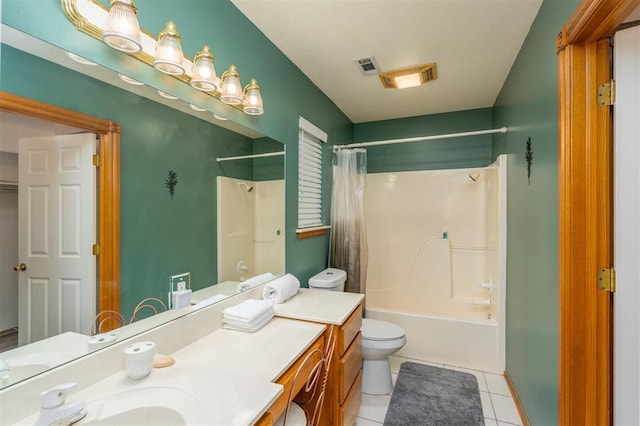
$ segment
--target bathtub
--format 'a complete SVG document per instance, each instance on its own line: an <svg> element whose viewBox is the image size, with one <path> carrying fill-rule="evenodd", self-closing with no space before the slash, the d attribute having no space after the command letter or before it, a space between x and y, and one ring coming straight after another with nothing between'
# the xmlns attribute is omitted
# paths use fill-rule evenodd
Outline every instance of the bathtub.
<svg viewBox="0 0 640 426"><path fill-rule="evenodd" d="M454 318L410 313L367 307L365 313L366 318L378 319L391 322L405 329L407 340L405 347L395 354L397 356L479 370L500 374L504 373L504 349L501 344L498 322L495 317L488 319L485 312L467 312L466 318L460 319L460 313Z"/></svg>
<svg viewBox="0 0 640 426"><path fill-rule="evenodd" d="M404 357L502 374L505 367L505 357L506 241L506 156L500 156L495 164L482 168L371 174L367 175L365 195L365 215L369 253L365 292L367 317L391 322L405 329L408 342L396 355Z"/></svg>

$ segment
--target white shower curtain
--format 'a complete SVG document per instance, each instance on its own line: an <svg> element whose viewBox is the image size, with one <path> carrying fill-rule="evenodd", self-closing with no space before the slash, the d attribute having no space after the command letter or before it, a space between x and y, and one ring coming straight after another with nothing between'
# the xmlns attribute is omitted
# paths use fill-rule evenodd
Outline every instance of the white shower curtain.
<svg viewBox="0 0 640 426"><path fill-rule="evenodd" d="M367 168L366 149L341 149L333 153L333 182L331 212L331 233L329 259L330 267L346 270L347 280L345 284L345 291L355 293L365 293L365 289L368 255L364 216L364 197L365 179Z"/></svg>

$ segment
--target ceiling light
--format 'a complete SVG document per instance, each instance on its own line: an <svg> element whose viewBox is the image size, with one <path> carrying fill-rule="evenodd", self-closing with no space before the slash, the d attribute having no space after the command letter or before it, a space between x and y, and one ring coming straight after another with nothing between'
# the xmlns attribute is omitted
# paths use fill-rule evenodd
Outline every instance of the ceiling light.
<svg viewBox="0 0 640 426"><path fill-rule="evenodd" d="M66 52L69 58L75 61L84 65L94 66L98 65L96 63L82 57L70 52Z"/></svg>
<svg viewBox="0 0 640 426"><path fill-rule="evenodd" d="M207 110L203 108L195 105L193 104L189 104L190 108L196 111L204 112Z"/></svg>
<svg viewBox="0 0 640 426"><path fill-rule="evenodd" d="M393 71L380 73L379 77L382 83L385 88L393 88L400 89L418 86L437 78L436 71L436 64L434 63L401 69Z"/></svg>
<svg viewBox="0 0 640 426"><path fill-rule="evenodd" d="M227 121L228 119L219 115L215 113L213 114L214 118L215 118L221 121Z"/></svg>
<svg viewBox="0 0 640 426"><path fill-rule="evenodd" d="M197 53L194 58L190 85L199 90L207 92L218 90L218 80L214 66L214 58L208 46L205 45L202 49L202 51Z"/></svg>
<svg viewBox="0 0 640 426"><path fill-rule="evenodd" d="M163 91L159 90L157 90L158 93L161 97L172 100L177 100L178 98L178 97L171 95Z"/></svg>
<svg viewBox="0 0 640 426"><path fill-rule="evenodd" d="M144 85L144 83L138 81L132 78L125 75L119 73L118 76L119 74L120 79L129 84L136 85Z"/></svg>
<svg viewBox="0 0 640 426"><path fill-rule="evenodd" d="M232 105L238 105L242 104L242 87L240 83L239 74L235 65L231 65L229 69L222 74L222 81L221 94L220 98L222 102Z"/></svg>
<svg viewBox="0 0 640 426"><path fill-rule="evenodd" d="M183 52L180 43L180 36L174 23L169 20L164 30L160 32L155 52L155 59L153 63L154 67L165 74L174 75L181 75L185 73L183 65Z"/></svg>
<svg viewBox="0 0 640 426"><path fill-rule="evenodd" d="M243 105L245 113L251 115L259 115L263 114L263 103L261 94L260 89L255 79L252 79L250 83L244 88L243 95Z"/></svg>
<svg viewBox="0 0 640 426"><path fill-rule="evenodd" d="M136 16L137 10L132 0L111 0L111 8L108 15L102 36L102 40L110 46L118 50L131 53L135 53L142 50L140 30Z"/></svg>

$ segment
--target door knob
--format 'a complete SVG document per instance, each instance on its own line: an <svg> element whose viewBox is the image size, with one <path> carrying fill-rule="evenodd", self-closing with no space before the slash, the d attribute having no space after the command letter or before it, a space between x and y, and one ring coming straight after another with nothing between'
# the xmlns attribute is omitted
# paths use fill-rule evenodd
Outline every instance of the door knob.
<svg viewBox="0 0 640 426"><path fill-rule="evenodd" d="M21 264L14 266L13 269L15 271L25 271L27 269L27 265L25 263L21 263Z"/></svg>

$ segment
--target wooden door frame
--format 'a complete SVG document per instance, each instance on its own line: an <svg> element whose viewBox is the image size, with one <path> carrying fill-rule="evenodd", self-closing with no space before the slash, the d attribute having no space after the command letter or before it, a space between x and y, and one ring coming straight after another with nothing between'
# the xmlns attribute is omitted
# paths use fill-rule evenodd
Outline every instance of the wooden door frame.
<svg viewBox="0 0 640 426"><path fill-rule="evenodd" d="M640 5L640 0L583 0L557 37L559 88L559 255L560 338L559 425L593 424L604 425L613 423L613 367L612 294L597 289L597 269L613 267L613 144L611 107L597 105L597 86L611 79L611 55L609 38L628 15Z"/></svg>
<svg viewBox="0 0 640 426"><path fill-rule="evenodd" d="M100 251L97 260L98 271L97 276L97 312L108 310L120 312L120 139L121 127L119 123L94 117L4 92L0 92L0 111L11 113L69 126L89 131L98 135L100 139L98 151L100 162L98 169L97 220L97 232Z"/></svg>

